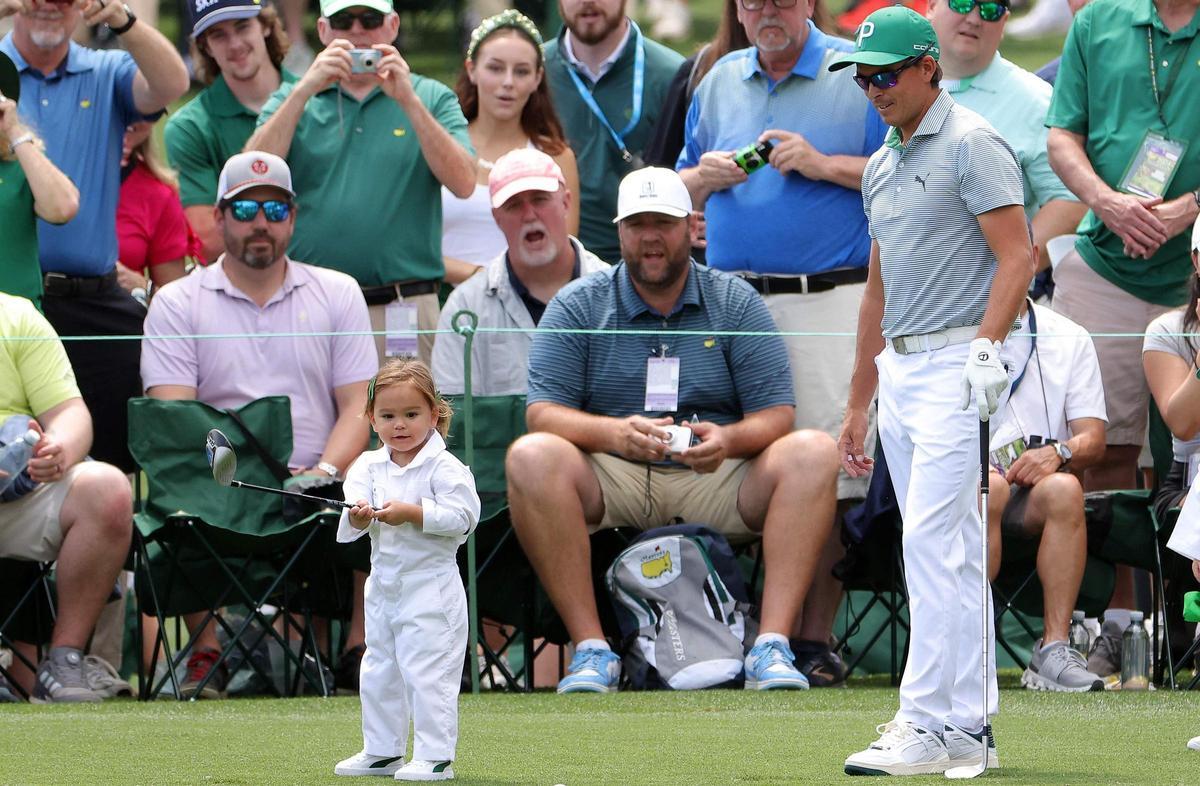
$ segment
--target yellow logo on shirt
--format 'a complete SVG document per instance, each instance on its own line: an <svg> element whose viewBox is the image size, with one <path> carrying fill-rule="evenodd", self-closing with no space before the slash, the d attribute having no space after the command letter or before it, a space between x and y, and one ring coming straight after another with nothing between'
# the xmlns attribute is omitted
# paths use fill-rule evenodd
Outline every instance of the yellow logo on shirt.
<svg viewBox="0 0 1200 786"><path fill-rule="evenodd" d="M402 128L395 128L393 131L393 135L397 137L404 137L406 134L406 129Z"/></svg>
<svg viewBox="0 0 1200 786"><path fill-rule="evenodd" d="M91 106L91 102L87 99L80 100L80 107L86 109Z"/></svg>
<svg viewBox="0 0 1200 786"><path fill-rule="evenodd" d="M716 344L715 338L706 338L703 345L707 348L713 348Z"/></svg>

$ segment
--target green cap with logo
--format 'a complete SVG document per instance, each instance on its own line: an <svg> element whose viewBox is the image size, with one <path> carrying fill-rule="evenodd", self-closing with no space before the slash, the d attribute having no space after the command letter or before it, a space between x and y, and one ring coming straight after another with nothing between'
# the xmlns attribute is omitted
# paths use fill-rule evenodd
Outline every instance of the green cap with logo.
<svg viewBox="0 0 1200 786"><path fill-rule="evenodd" d="M873 66L884 66L900 62L919 55L928 55L937 61L940 57L940 49L935 31L927 18L904 6L898 5L884 8L871 13L856 30L854 51L842 55L829 66L829 71L836 71L854 64Z"/></svg>
<svg viewBox="0 0 1200 786"><path fill-rule="evenodd" d="M328 18L341 11L356 7L361 7L377 11L385 15L394 12L393 0L320 0L320 6L321 16Z"/></svg>

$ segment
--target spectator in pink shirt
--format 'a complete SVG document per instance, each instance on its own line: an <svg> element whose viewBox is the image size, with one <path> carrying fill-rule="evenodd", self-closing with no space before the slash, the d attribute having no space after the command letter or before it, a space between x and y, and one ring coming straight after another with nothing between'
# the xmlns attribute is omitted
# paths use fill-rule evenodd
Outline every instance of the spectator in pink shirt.
<svg viewBox="0 0 1200 786"><path fill-rule="evenodd" d="M367 446L367 422L359 416L366 404L367 385L378 369L366 303L355 280L343 273L290 260L286 254L296 219L289 167L280 157L252 150L229 158L221 172L214 217L227 249L213 264L164 287L153 300L146 320L141 372L147 396L164 399L197 399L219 408L237 407L267 395L288 395L292 401L293 451L289 465L292 473L338 478ZM212 625L197 631L203 613L187 618L196 645L188 664L185 695L217 665L219 649ZM355 612L347 645L351 651L362 642L362 576L356 575ZM220 667L198 698L216 698L223 694L225 675ZM157 336L244 334L247 339L180 339L156 341ZM312 333L317 335L259 336L274 333Z"/></svg>

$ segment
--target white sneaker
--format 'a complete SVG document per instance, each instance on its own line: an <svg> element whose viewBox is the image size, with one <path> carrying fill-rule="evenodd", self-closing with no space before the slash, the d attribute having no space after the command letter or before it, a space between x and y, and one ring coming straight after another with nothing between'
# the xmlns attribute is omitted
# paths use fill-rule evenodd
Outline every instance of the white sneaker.
<svg viewBox="0 0 1200 786"><path fill-rule="evenodd" d="M845 761L844 770L847 775L914 775L943 773L950 765L950 758L945 745L939 735L927 729L908 722L892 721L876 728L881 736L865 750L852 755Z"/></svg>
<svg viewBox="0 0 1200 786"><path fill-rule="evenodd" d="M400 769L403 763L403 755L392 757L375 756L362 751L336 764L333 772L340 776L392 776Z"/></svg>
<svg viewBox="0 0 1200 786"><path fill-rule="evenodd" d="M1200 750L1200 735L1191 739L1187 744L1187 748L1194 750Z"/></svg>
<svg viewBox="0 0 1200 786"><path fill-rule="evenodd" d="M455 776L451 767L452 761L433 761L413 759L395 772L394 779L400 781L430 781L453 780Z"/></svg>
<svg viewBox="0 0 1200 786"><path fill-rule="evenodd" d="M981 734L973 734L954 724L946 723L944 726L943 739L952 767L978 765L982 754L982 749L980 743ZM989 734L988 755L987 769L995 769L1000 767L994 737Z"/></svg>

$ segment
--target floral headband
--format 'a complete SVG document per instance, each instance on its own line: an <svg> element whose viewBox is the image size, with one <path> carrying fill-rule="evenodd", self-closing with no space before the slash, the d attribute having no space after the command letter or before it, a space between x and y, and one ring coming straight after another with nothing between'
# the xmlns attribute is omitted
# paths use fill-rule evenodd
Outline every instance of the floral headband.
<svg viewBox="0 0 1200 786"><path fill-rule="evenodd" d="M515 9L511 8L483 20L479 26L472 32L467 50L467 58L473 60L480 45L485 39L498 30L504 28L512 28L520 30L528 36L536 45L540 59L544 58L544 46L542 37L536 25L526 16Z"/></svg>

